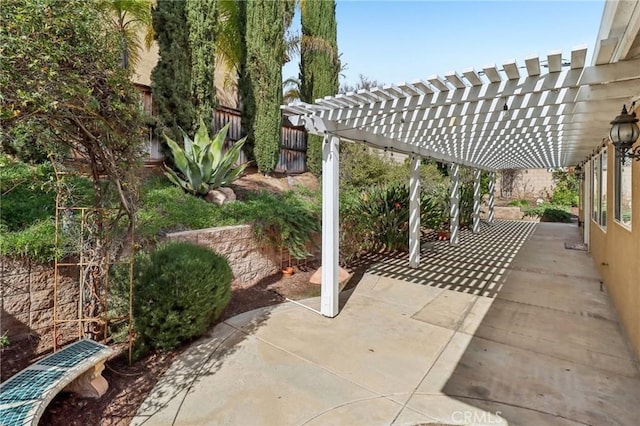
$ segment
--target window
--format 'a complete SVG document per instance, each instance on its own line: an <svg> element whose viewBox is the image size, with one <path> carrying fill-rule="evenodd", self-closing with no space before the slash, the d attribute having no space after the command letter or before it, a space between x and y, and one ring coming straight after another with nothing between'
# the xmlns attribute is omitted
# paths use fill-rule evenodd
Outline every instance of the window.
<svg viewBox="0 0 640 426"><path fill-rule="evenodd" d="M592 190L591 195L592 215L592 219L602 227L606 229L607 223L607 151L603 151L592 159L592 173L591 178Z"/></svg>
<svg viewBox="0 0 640 426"><path fill-rule="evenodd" d="M607 224L607 173L608 167L607 158L608 158L606 149L600 154L600 219L599 223L601 226L606 228Z"/></svg>
<svg viewBox="0 0 640 426"><path fill-rule="evenodd" d="M632 209L632 184L631 159L626 156L620 156L618 152L615 155L615 185L614 198L615 220L624 226L629 227L631 226Z"/></svg>
<svg viewBox="0 0 640 426"><path fill-rule="evenodd" d="M591 185L592 191L591 196L592 214L592 218L595 222L599 223L599 209L600 201L599 203L600 185L600 171L599 169L600 165L598 155L592 159L592 166Z"/></svg>

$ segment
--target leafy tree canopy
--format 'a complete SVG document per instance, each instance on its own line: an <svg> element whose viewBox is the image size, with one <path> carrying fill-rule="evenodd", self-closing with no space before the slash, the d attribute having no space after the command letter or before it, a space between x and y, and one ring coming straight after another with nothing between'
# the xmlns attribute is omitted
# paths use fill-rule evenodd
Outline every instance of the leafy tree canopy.
<svg viewBox="0 0 640 426"><path fill-rule="evenodd" d="M97 205L103 205L105 192L112 183L124 212L131 217L133 209L133 188L129 181L133 164L137 161L143 126L138 93L130 81L128 71L121 66L120 36L109 25L109 18L96 2L87 2L83 0L3 0L0 16L0 89L0 118L2 139L13 137L15 129L48 130L47 137L39 140L48 153L62 146L73 149L88 159L97 195ZM100 177L105 175L109 178L106 187L101 181Z"/></svg>

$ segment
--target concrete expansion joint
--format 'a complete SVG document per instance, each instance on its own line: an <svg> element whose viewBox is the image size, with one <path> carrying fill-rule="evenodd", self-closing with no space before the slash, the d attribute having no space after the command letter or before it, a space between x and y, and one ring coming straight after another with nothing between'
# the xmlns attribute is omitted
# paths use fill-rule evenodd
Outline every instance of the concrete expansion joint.
<svg viewBox="0 0 640 426"><path fill-rule="evenodd" d="M564 313L574 315L582 316L596 319L611 322L616 324L619 322L614 319L607 318L599 314L586 311L573 311L556 308L557 307L545 306L519 301L515 301L498 296L497 299L511 303L514 303L519 305L535 307L535 308Z"/></svg>
<svg viewBox="0 0 640 426"><path fill-rule="evenodd" d="M621 377L635 377L619 373L609 370L605 370L594 365L580 362L569 358L565 358L545 352L540 352L530 348L525 348L513 345L485 337L477 335L473 338L511 347L518 349L523 349L529 352L539 355L562 361L569 362L588 367L595 370L602 371L609 375ZM506 331L507 333L524 337L528 339L537 340L551 344L557 344L558 342L548 339L541 338L536 336L532 336L527 334L510 331ZM584 349L589 353L604 355L623 361L628 361L628 359L605 353L588 349ZM501 331L504 333L505 331L494 327L487 326L495 330ZM635 365L637 372L640 373L639 366L637 363Z"/></svg>
<svg viewBox="0 0 640 426"><path fill-rule="evenodd" d="M366 401L370 401L378 399L386 399L394 403L399 404L398 402L388 397L390 395L377 395L375 396L356 399L340 404L338 404L325 410L324 410L309 418L305 421L299 424L303 426L324 415L331 412L344 407Z"/></svg>
<svg viewBox="0 0 640 426"><path fill-rule="evenodd" d="M368 388L348 377L340 374L330 369L307 358L301 356L287 349L247 332L244 330L226 322L222 322L237 331L242 333L248 337L252 337L261 342L296 358L302 361L310 364L329 373L365 390L380 396L377 392L372 389ZM305 308L299 307L301 309Z"/></svg>
<svg viewBox="0 0 640 426"><path fill-rule="evenodd" d="M556 276L566 278L574 278L583 280L594 281L600 282L602 280L596 276L591 276L575 275L557 272L551 272L547 270L539 268L530 268L514 266L508 266L504 269L523 272L536 273L538 274Z"/></svg>

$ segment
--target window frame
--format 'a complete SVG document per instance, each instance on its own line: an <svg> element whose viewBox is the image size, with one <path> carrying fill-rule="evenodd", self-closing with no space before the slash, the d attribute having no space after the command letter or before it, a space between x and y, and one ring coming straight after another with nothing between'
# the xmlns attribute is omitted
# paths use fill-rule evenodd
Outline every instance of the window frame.
<svg viewBox="0 0 640 426"><path fill-rule="evenodd" d="M599 159L599 155L592 157L591 164L591 218L595 223L599 225L599 211L600 207L599 196L600 183L599 174L600 176L599 167L600 164Z"/></svg>
<svg viewBox="0 0 640 426"><path fill-rule="evenodd" d="M608 182L608 153L605 148L599 155L600 171L600 178L599 205L600 211L599 224L605 231L607 227L608 215L608 192L607 188Z"/></svg>
<svg viewBox="0 0 640 426"><path fill-rule="evenodd" d="M631 217L628 223L622 220L622 200L623 168L626 167L632 168L632 160L616 150L615 154L614 167L614 221L622 227L630 231L632 226L633 209L631 209ZM630 174L629 197L632 197L633 187L633 174L631 169ZM628 162L628 167L624 164Z"/></svg>

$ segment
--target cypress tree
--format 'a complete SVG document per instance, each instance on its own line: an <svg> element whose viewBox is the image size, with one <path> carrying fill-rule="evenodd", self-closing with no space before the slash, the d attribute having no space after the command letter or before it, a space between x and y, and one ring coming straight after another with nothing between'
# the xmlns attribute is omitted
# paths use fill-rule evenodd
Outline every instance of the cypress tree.
<svg viewBox="0 0 640 426"><path fill-rule="evenodd" d="M253 152L259 171L266 174L272 172L277 163L280 149L282 86L282 66L285 55L284 33L286 24L290 22L293 14L294 1L250 0L246 2L245 40L246 46L245 66L241 92L248 97L243 98L244 112L251 115L246 121L252 122L251 127L247 128L251 142L253 142Z"/></svg>
<svg viewBox="0 0 640 426"><path fill-rule="evenodd" d="M186 15L186 0L158 0L152 12L152 21L156 39L159 46L159 60L151 75L152 92L157 106L160 121L167 126L169 135L175 140L182 140L181 128L189 134L193 133L194 109L191 99L191 53L189 47L189 34Z"/></svg>
<svg viewBox="0 0 640 426"><path fill-rule="evenodd" d="M189 32L189 45L191 53L191 99L194 109L194 118L193 127L196 129L201 119L211 128L216 99L216 92L214 80L215 66L215 50L216 6L216 0L187 0L186 7L186 15Z"/></svg>
<svg viewBox="0 0 640 426"><path fill-rule="evenodd" d="M337 48L337 25L335 15L335 0L300 0L302 32L300 69L301 95L302 101L310 103L325 96L334 95L338 92L340 65ZM307 146L307 165L310 171L317 175L321 174L322 148L322 137L309 134Z"/></svg>

